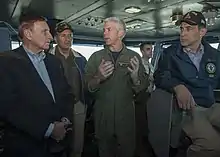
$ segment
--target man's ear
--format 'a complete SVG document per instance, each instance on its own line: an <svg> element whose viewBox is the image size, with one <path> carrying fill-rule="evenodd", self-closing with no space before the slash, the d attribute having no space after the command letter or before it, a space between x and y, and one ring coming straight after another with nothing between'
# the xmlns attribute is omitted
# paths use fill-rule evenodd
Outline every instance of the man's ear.
<svg viewBox="0 0 220 157"><path fill-rule="evenodd" d="M24 35L27 39L31 40L32 38L32 33L30 29L25 29L24 31Z"/></svg>
<svg viewBox="0 0 220 157"><path fill-rule="evenodd" d="M124 38L125 34L125 32L121 30L119 30L118 33L119 38L122 39Z"/></svg>
<svg viewBox="0 0 220 157"><path fill-rule="evenodd" d="M205 36L206 32L207 34L207 29L205 28L201 28L200 31L200 35L201 37Z"/></svg>

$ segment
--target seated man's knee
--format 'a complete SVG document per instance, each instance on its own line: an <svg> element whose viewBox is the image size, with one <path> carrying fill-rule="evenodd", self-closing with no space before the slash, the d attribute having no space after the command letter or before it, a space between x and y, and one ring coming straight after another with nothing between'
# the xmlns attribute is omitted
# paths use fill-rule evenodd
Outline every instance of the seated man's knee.
<svg viewBox="0 0 220 157"><path fill-rule="evenodd" d="M196 156L203 157L215 157L220 156L220 135L218 136L217 136L214 134L208 134L211 135L200 139L194 139L193 142L190 146L187 153L188 154L187 157L198 157Z"/></svg>
<svg viewBox="0 0 220 157"><path fill-rule="evenodd" d="M219 115L220 111L220 104L215 104L209 109L209 111L210 109L208 118L210 122L215 129L218 129L219 133L220 131L220 113Z"/></svg>
<svg viewBox="0 0 220 157"><path fill-rule="evenodd" d="M220 153L220 152L219 152L212 150L205 150L195 151L191 149L190 148L187 152L187 157L219 157Z"/></svg>

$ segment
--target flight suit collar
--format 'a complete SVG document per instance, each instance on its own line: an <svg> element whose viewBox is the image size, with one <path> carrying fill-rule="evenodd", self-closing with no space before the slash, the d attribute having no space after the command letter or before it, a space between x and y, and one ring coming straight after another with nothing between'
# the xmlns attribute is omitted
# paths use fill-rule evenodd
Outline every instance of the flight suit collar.
<svg viewBox="0 0 220 157"><path fill-rule="evenodd" d="M115 63L114 60L112 56L112 51L107 47L109 46L105 46L105 50L106 54L110 60L112 60L115 66L115 67L122 66L126 66L130 65L130 56L128 55L126 55L128 50L126 46L124 45L126 44L123 44L123 48L122 49L119 53L120 53Z"/></svg>
<svg viewBox="0 0 220 157"><path fill-rule="evenodd" d="M123 43L122 47L123 46L120 52L118 53L123 54L125 53L127 49L124 43ZM107 53L111 54L112 52L106 44L105 47L107 51Z"/></svg>

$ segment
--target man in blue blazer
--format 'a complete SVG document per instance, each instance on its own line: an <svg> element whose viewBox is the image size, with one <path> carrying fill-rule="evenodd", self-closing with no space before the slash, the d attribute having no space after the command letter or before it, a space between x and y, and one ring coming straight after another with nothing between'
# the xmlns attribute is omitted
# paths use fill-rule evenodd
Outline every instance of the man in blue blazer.
<svg viewBox="0 0 220 157"><path fill-rule="evenodd" d="M1 120L5 123L4 146L3 157L66 157L69 140L68 136L71 135L71 129L69 129L72 122L70 121L73 108L74 96L65 78L61 63L53 55L44 53L44 50L48 49L52 37L45 18L32 14L27 14L20 17L19 35L22 41L22 46L17 49L11 51L0 53L0 114Z"/></svg>

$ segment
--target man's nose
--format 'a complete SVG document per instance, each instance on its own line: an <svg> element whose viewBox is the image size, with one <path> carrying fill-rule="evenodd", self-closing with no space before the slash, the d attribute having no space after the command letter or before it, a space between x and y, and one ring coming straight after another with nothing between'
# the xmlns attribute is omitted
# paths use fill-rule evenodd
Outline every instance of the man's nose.
<svg viewBox="0 0 220 157"><path fill-rule="evenodd" d="M104 35L108 35L106 34L109 32L105 31L103 33Z"/></svg>
<svg viewBox="0 0 220 157"><path fill-rule="evenodd" d="M50 32L49 33L48 38L50 41L54 39L53 38Z"/></svg>
<svg viewBox="0 0 220 157"><path fill-rule="evenodd" d="M184 30L181 30L180 35L182 37L186 35L188 33Z"/></svg>

